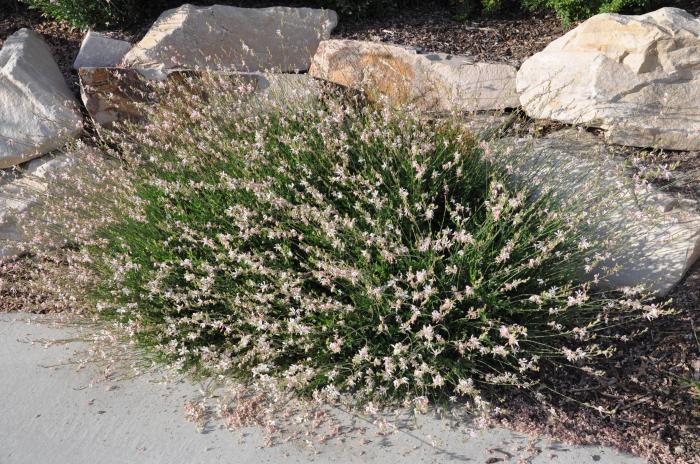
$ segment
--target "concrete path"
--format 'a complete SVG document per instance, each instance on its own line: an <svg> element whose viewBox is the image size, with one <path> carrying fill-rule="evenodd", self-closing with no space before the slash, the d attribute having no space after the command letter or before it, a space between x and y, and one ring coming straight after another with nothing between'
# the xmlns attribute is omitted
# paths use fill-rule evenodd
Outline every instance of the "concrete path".
<svg viewBox="0 0 700 464"><path fill-rule="evenodd" d="M301 443L290 443L262 449L262 433L255 429L248 429L244 440L239 433L216 428L201 434L184 418L183 403L197 394L198 387L187 383L161 384L155 374L113 384L90 385L95 372L90 367L80 370L70 366L52 367L68 359L81 344L55 344L46 348L36 340L71 338L77 329L58 328L51 325L50 320L24 315L0 315L0 464L161 464L327 463L402 463L464 463L485 464L526 462L536 464L639 464L645 461L602 447L572 447L538 439L535 446L541 452L530 460L518 461L533 454L524 450L532 438L503 429L491 429L470 437L461 426L451 427L448 421L425 417L420 419L418 430L400 431L386 437L377 436L369 423L366 438L371 442L363 445L359 439L351 438L343 442L331 441L314 452ZM359 420L348 416L344 420Z"/></svg>

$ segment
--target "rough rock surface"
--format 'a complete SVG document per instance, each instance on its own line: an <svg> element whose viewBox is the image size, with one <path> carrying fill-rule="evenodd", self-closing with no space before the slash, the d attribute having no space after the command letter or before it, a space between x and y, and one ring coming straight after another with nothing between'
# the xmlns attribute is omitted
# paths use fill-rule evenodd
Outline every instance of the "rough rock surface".
<svg viewBox="0 0 700 464"><path fill-rule="evenodd" d="M380 43L350 40L329 40L321 43L312 63L310 75L348 87L362 89L373 99L384 96L395 105L413 104L423 110L438 111L460 111L493 110L520 106L515 89L515 68L509 65L475 62L467 57L435 53L419 54L415 49Z"/></svg>
<svg viewBox="0 0 700 464"><path fill-rule="evenodd" d="M597 226L587 233L597 240L612 239L611 258L606 265L621 265L621 270L607 278L603 284L603 288L633 287L640 284L661 295L665 295L681 281L687 271L700 257L700 215L696 202L664 192L652 185L635 183L629 176L623 159L614 156L599 138L586 132L579 133L573 129L553 133L541 139L507 138L495 141L495 154L510 148L513 162L510 166L519 177L527 180L528 184L550 187L562 201L569 199L586 199L597 204L599 208L589 208L589 213Z"/></svg>
<svg viewBox="0 0 700 464"><path fill-rule="evenodd" d="M653 12L638 16L603 14L592 17L527 60L518 72L517 87L523 107L530 117L555 119L562 122L604 128L609 141L623 145L684 150L700 149L700 50L700 20L678 8L663 8Z"/></svg>
<svg viewBox="0 0 700 464"><path fill-rule="evenodd" d="M320 41L328 38L337 23L337 14L331 10L279 7L253 9L219 5L200 7L185 4L178 8L164 12L145 36L125 57L123 63L127 67L161 70L177 68L190 68L215 69L254 72L261 71L295 72L307 70Z"/></svg>
<svg viewBox="0 0 700 464"><path fill-rule="evenodd" d="M126 41L113 39L105 35L90 30L85 36L82 42L80 50L73 66L75 70L85 67L110 67L117 66L131 49L132 45Z"/></svg>
<svg viewBox="0 0 700 464"><path fill-rule="evenodd" d="M39 35L27 29L21 29L7 39L0 53L0 168L10 167L37 157L60 146L77 135L81 129L82 119L78 106L50 52L49 48Z"/></svg>
<svg viewBox="0 0 700 464"><path fill-rule="evenodd" d="M30 211L40 201L41 197L47 190L50 182L60 176L64 175L74 159L64 154L48 155L31 161L20 169L13 169L0 171L0 260L17 255L22 249L22 244L30 239L22 228L22 225L26 225L26 216Z"/></svg>
<svg viewBox="0 0 700 464"><path fill-rule="evenodd" d="M140 107L145 103L157 103L153 98L149 98L149 86L154 83L136 69L106 68L82 68L79 72L81 84L81 94L84 105L94 122L99 126L108 128L116 122L123 121L137 122L143 119L143 111ZM297 104L317 99L322 90L320 83L307 75L291 74L248 73L208 71L177 70L164 71L164 76L159 76L161 81L166 87L175 84L187 84L190 80L195 83L198 90L206 93L206 85L198 82L224 77L228 77L243 85L250 86L261 98L272 98Z"/></svg>
<svg viewBox="0 0 700 464"><path fill-rule="evenodd" d="M79 70L81 93L83 103L94 123L98 126L108 127L116 121L134 121L139 119L141 115L136 102L143 101L144 97L145 84L141 75L135 70L108 67L104 68L100 67L94 68L84 67Z"/></svg>

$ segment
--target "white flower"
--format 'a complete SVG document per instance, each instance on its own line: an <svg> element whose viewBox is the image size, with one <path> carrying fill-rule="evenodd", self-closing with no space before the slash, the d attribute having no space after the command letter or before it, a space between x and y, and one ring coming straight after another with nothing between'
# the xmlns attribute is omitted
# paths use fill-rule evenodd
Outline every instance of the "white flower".
<svg viewBox="0 0 700 464"><path fill-rule="evenodd" d="M343 342L343 338L336 338L333 342L329 343L329 349L334 353L340 353L342 346Z"/></svg>
<svg viewBox="0 0 700 464"><path fill-rule="evenodd" d="M418 337L423 338L429 342L433 340L434 338L434 329L432 325L424 325L422 329L417 333Z"/></svg>
<svg viewBox="0 0 700 464"><path fill-rule="evenodd" d="M659 306L656 304L652 304L644 306L644 317L649 320L652 320L658 318L661 314L659 310Z"/></svg>
<svg viewBox="0 0 700 464"><path fill-rule="evenodd" d="M461 395L465 395L474 396L477 392L474 387L472 379L459 379L458 384L454 390Z"/></svg>
<svg viewBox="0 0 700 464"><path fill-rule="evenodd" d="M564 347L562 351L568 361L573 362L581 360L587 358L587 353L579 347L574 351L568 348Z"/></svg>
<svg viewBox="0 0 700 464"><path fill-rule="evenodd" d="M429 401L427 397L423 396L419 397L415 397L413 401L416 407L417 411L424 414L427 413L428 409Z"/></svg>
<svg viewBox="0 0 700 464"><path fill-rule="evenodd" d="M408 383L408 379L407 377L404 377L393 380L393 384L394 388L398 389L399 388L403 385L409 384Z"/></svg>
<svg viewBox="0 0 700 464"><path fill-rule="evenodd" d="M398 356L399 356L407 351L407 346L406 346L399 342L393 345L393 355Z"/></svg>
<svg viewBox="0 0 700 464"><path fill-rule="evenodd" d="M497 345L491 349L491 352L495 355L503 357L505 357L508 355L508 351L506 347L505 346Z"/></svg>

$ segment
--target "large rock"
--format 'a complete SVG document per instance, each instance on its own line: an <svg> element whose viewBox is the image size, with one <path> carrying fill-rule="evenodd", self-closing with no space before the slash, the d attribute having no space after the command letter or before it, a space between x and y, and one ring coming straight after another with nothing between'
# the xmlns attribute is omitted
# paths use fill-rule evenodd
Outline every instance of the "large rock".
<svg viewBox="0 0 700 464"><path fill-rule="evenodd" d="M523 108L531 117L555 119L562 122L604 128L609 141L623 145L685 150L700 150L700 66L700 21L685 11L674 8L663 8L654 12L639 16L604 14L594 16L524 62L517 76L517 86Z"/></svg>
<svg viewBox="0 0 700 464"><path fill-rule="evenodd" d="M147 91L143 78L136 70L115 68L95 68L83 67L79 71L81 90L81 98L86 109L96 126L109 127L115 122L122 121L134 121L140 119L142 115L137 103L143 102Z"/></svg>
<svg viewBox="0 0 700 464"><path fill-rule="evenodd" d="M700 257L700 215L697 202L665 192L654 186L633 181L623 160L611 153L610 149L596 137L586 132L578 133L574 130L564 130L540 139L507 138L492 142L495 155L509 150L508 164L515 174L531 185L550 189L561 202L583 202L590 219L589 239L610 240L611 259L605 264L622 266L620 270L603 281L603 287L611 289L642 284L658 294L665 295L682 279L687 271Z"/></svg>
<svg viewBox="0 0 700 464"><path fill-rule="evenodd" d="M245 71L251 72L262 71L295 72L307 70L320 41L328 38L337 23L337 14L331 10L278 7L254 9L217 5L209 7L197 7L186 4L178 8L164 12L142 40L123 58L125 67L144 68L155 70L163 70L175 68L193 68Z"/></svg>
<svg viewBox="0 0 700 464"><path fill-rule="evenodd" d="M77 135L81 130L82 118L77 103L67 86L61 73L51 54L50 49L39 35L27 29L22 29L7 39L0 53L0 168L7 168L39 156L63 145Z"/></svg>
<svg viewBox="0 0 700 464"><path fill-rule="evenodd" d="M515 87L516 69L510 65L475 62L466 56L455 56L438 53L420 54L414 49L390 44L349 40L329 40L321 43L312 63L310 75L348 87L364 90L370 98L376 99L383 96L396 105L413 104L422 110L437 111L465 111L505 109L520 106Z"/></svg>
<svg viewBox="0 0 700 464"><path fill-rule="evenodd" d="M78 55L72 67L77 70L84 67L113 67L118 65L124 57L132 48L131 43L121 40L113 39L105 35L93 31L89 31L84 38Z"/></svg>
<svg viewBox="0 0 700 464"><path fill-rule="evenodd" d="M25 244L30 241L35 242L42 242L42 237L28 236L23 227L27 225L27 215L31 213L31 209L41 204L42 197L47 192L50 183L65 175L71 165L75 162L74 158L64 154L49 155L30 161L20 169L16 169L0 171L0 260L15 256L23 250Z"/></svg>
<svg viewBox="0 0 700 464"><path fill-rule="evenodd" d="M84 105L91 117L98 127L110 128L116 121L140 122L144 117L143 104L158 104L158 99L152 91L153 84L172 89L179 85L191 86L204 97L210 93L211 79L215 84L218 79L230 79L253 90L261 98L275 99L278 103L306 104L318 98L322 91L321 83L306 75L288 74L252 73L183 70L168 70L156 81L151 80L148 73L144 76L139 70L115 68L82 68L79 72L81 84L81 93Z"/></svg>

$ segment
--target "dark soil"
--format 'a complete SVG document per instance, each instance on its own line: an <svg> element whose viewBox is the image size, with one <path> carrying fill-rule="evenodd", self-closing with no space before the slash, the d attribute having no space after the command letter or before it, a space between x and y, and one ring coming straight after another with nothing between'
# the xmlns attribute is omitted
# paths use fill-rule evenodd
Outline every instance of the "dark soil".
<svg viewBox="0 0 700 464"><path fill-rule="evenodd" d="M473 56L480 61L497 62L506 62L518 67L528 57L541 50L550 42L564 33L563 27L554 14L530 14L518 13L508 15L504 18L463 22L457 21L449 10L424 7L405 11L385 19L368 19L352 22L341 22L335 32L338 37L343 38L388 42L416 47L426 52L440 52Z"/></svg>
<svg viewBox="0 0 700 464"><path fill-rule="evenodd" d="M636 329L648 331L643 335L618 349L618 353L601 366L607 372L604 377L595 381L582 381L575 376L560 379L558 389L567 392L574 401L562 400L545 405L524 394L509 401L508 411L502 415L498 423L526 432L544 433L572 444L603 444L647 458L650 464L700 463L700 341L700 263L698 263L679 287L670 296L679 312L676 316L641 324ZM600 413L580 403L591 403L616 412L611 415Z"/></svg>
<svg viewBox="0 0 700 464"><path fill-rule="evenodd" d="M0 313L9 312L27 312L39 314L78 312L72 303L64 301L60 296L59 292L47 285L55 273L67 272L68 266L61 251L57 251L45 256L22 256L12 260L0 261Z"/></svg>

